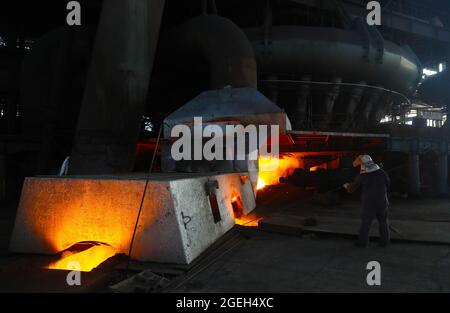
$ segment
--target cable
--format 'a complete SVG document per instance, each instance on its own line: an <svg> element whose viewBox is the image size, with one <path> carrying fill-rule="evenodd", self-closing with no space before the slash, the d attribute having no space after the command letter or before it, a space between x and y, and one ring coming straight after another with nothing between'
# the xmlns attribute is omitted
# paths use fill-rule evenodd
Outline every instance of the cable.
<svg viewBox="0 0 450 313"><path fill-rule="evenodd" d="M154 160L155 162L156 155L163 129L164 123L160 126L159 130L156 144L155 148L153 152L152 158L145 182L144 190L142 195L140 204L132 236L130 244L128 253L128 257L126 269L126 273L128 273L133 245L137 229L141 214L146 194L148 185L153 168Z"/></svg>
<svg viewBox="0 0 450 313"><path fill-rule="evenodd" d="M325 85L329 86L332 85L336 85L354 87L362 87L366 88L379 90L391 93L401 97L402 98L409 104L407 105L412 105L410 99L403 94L386 88L372 85L359 84L355 83L350 83L328 82L311 81L303 80L262 80L262 82L269 83L274 83L278 82L285 83L299 83L306 84Z"/></svg>

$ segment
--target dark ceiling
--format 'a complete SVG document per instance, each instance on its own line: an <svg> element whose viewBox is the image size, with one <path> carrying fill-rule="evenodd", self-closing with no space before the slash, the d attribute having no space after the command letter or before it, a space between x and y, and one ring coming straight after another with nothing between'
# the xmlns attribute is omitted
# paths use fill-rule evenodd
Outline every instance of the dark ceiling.
<svg viewBox="0 0 450 313"><path fill-rule="evenodd" d="M19 34L23 34L29 37L34 37L46 32L51 29L56 27L65 25L66 7L68 0L23 1L25 0L2 0L0 4L0 34L7 37L13 37ZM421 11L428 10L437 14L446 15L450 16L450 0L379 0L384 5L392 6L398 3L403 3L407 6L411 5L418 8ZM79 0L83 9L83 23L89 25L96 24L103 0ZM180 7L180 12L186 12L186 6L195 7L200 8L200 0L168 0L169 5L173 8ZM217 0L219 8L228 2L231 3L234 1L223 1Z"/></svg>
<svg viewBox="0 0 450 313"><path fill-rule="evenodd" d="M28 39L34 39L38 37L52 29L64 26L66 22L65 20L67 13L66 6L69 0L55 0L35 1L13 0L2 0L0 4L0 35L10 40L19 36L24 36ZM98 15L101 8L102 0L79 0L83 10L83 22L88 25L97 23Z"/></svg>
<svg viewBox="0 0 450 313"><path fill-rule="evenodd" d="M0 0L0 36L2 40L11 43L13 48L18 37L32 41L52 29L65 26L66 8L67 0L47 0L35 1L13 0ZM391 7L402 6L411 8L419 15L427 12L428 16L438 15L450 25L450 0L380 0L383 6ZM403 34L382 30L386 38L402 44L403 43L411 45L424 62L431 62L446 55L445 48L442 43L431 43L421 38L408 37ZM167 0L164 24L177 24L194 15L199 14L201 6L201 0ZM245 6L243 0L216 0L219 12L236 14L237 7L239 6L241 15L253 18L261 13L251 7L258 7L255 2L267 0L245 0ZM84 26L97 24L103 0L79 0L83 9L82 16ZM360 1L364 4L365 0L339 0L343 1ZM279 2L282 0L273 0Z"/></svg>

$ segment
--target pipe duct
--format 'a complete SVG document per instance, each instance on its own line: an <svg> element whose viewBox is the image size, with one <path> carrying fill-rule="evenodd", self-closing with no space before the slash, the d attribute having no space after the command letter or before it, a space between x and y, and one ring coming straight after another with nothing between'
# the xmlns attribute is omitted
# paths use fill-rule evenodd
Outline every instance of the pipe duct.
<svg viewBox="0 0 450 313"><path fill-rule="evenodd" d="M252 47L244 32L230 20L216 15L207 15L193 18L181 26L178 35L178 46L189 54L197 55L199 54L206 59L210 67L211 85L211 89L220 89L230 86L234 88L247 87L257 87L257 67L254 52Z"/></svg>

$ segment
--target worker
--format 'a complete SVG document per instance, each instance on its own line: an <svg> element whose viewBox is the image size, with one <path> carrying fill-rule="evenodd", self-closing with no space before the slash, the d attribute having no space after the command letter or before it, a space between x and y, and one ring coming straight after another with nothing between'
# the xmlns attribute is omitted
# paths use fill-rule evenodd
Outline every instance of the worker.
<svg viewBox="0 0 450 313"><path fill-rule="evenodd" d="M353 183L347 183L343 186L349 193L353 193L360 187L362 187L362 218L358 241L354 244L359 247L366 247L369 241L369 235L372 222L374 218L377 218L379 225L380 240L379 245L386 248L390 241L388 214L388 209L389 203L387 195L387 190L390 185L390 180L388 174L375 163L369 155L359 155L352 164L355 168L360 167L360 173L355 179Z"/></svg>

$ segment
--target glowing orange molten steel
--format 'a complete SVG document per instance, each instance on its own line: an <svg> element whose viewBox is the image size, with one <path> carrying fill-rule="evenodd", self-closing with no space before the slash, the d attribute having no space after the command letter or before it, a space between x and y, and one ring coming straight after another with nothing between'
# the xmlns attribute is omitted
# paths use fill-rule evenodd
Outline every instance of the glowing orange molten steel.
<svg viewBox="0 0 450 313"><path fill-rule="evenodd" d="M233 210L235 224L248 227L254 227L258 226L258 223L261 218L260 218L253 212L249 214L245 215L242 212L243 208L242 207L242 202L239 196L233 196L231 199Z"/></svg>
<svg viewBox="0 0 450 313"><path fill-rule="evenodd" d="M70 270L76 270L84 272L89 272L109 258L115 255L118 252L110 246L104 245L95 245L83 251L76 253L69 251L63 252L60 259L45 267L49 269Z"/></svg>
<svg viewBox="0 0 450 313"><path fill-rule="evenodd" d="M263 218L251 215L248 215L240 218L235 218L235 223L238 225L249 227L257 227L259 223L259 219L260 220Z"/></svg>
<svg viewBox="0 0 450 313"><path fill-rule="evenodd" d="M257 189L258 190L263 189L267 184L265 182L263 178L259 177L258 176Z"/></svg>
<svg viewBox="0 0 450 313"><path fill-rule="evenodd" d="M279 184L279 178L284 177L291 175L294 169L301 167L301 161L298 155L291 154L287 155L281 155L280 158L262 157L259 158L259 170L257 188L259 191L269 185L275 185Z"/></svg>

